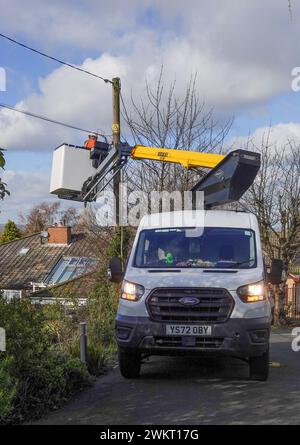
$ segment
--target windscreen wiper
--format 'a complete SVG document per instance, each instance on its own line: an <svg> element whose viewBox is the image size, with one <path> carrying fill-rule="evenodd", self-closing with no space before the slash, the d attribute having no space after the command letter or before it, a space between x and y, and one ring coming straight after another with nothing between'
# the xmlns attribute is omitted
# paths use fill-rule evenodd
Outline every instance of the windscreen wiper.
<svg viewBox="0 0 300 445"><path fill-rule="evenodd" d="M229 264L233 266L231 267L238 266L244 264L249 263L253 261L255 261L255 259L254 258L250 258L250 259L239 261L234 261L231 263Z"/></svg>

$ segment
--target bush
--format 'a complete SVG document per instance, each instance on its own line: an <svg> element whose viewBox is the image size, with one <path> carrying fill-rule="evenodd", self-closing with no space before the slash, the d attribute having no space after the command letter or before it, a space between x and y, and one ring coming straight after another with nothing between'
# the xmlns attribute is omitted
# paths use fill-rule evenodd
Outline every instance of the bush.
<svg viewBox="0 0 300 445"><path fill-rule="evenodd" d="M71 302L73 306L72 310L66 308L58 301L48 305L44 305L42 309L46 321L45 326L45 330L54 345L55 344L59 351L69 353L73 350L73 346L74 344L78 345L78 349L75 357L79 357L79 330L78 326L80 321L84 321L86 318L86 307L79 307L76 304L76 300L65 297L66 301Z"/></svg>
<svg viewBox="0 0 300 445"><path fill-rule="evenodd" d="M0 298L0 326L6 330L6 343L8 358L5 353L0 353L0 390L3 395L0 413L0 423L20 423L26 420L37 418L49 410L57 408L72 394L88 383L88 373L86 367L77 359L72 358L69 354L59 351L49 335L47 324L47 318L43 310L35 307L27 300L13 301L9 303Z"/></svg>
<svg viewBox="0 0 300 445"><path fill-rule="evenodd" d="M87 363L88 369L90 373L96 376L100 376L107 370L107 366L110 360L114 354L114 350L103 346L100 342L91 342L88 346L88 354Z"/></svg>
<svg viewBox="0 0 300 445"><path fill-rule="evenodd" d="M57 408L72 394L87 384L89 376L87 368L91 374L98 375L102 374L110 360L115 357L116 347L114 332L115 319L120 291L119 287L108 282L106 274L106 265L109 257L120 254L120 231L116 231L106 251L105 265L99 272L98 283L88 300L88 304L85 308L76 306L76 298L71 299L74 304L72 313L59 303L52 305L40 306L33 306L30 301L26 300L7 302L0 297L0 326L6 330L7 355L0 352L0 423L18 423L40 417L48 411ZM87 367L79 361L79 329L77 324L81 321L86 321L88 329L88 360ZM125 256L128 249L129 239L127 231L124 229L122 240Z"/></svg>
<svg viewBox="0 0 300 445"><path fill-rule="evenodd" d="M91 373L97 375L101 374L107 363L116 355L115 326L115 318L117 311L120 290L120 286L110 283L107 278L107 268L108 260L114 256L120 256L121 234L121 229L118 229L112 238L106 250L105 265L99 272L98 283L89 298L87 319L88 325L88 368ZM124 260L127 256L131 240L129 230L123 227L122 238Z"/></svg>
<svg viewBox="0 0 300 445"><path fill-rule="evenodd" d="M19 370L19 384L17 393L14 402L14 407L13 416L6 419L6 422L18 423L28 419L38 418L50 410L57 409L71 395L85 386L88 379L88 374L85 366L77 359L70 358L64 355L57 354L52 351L23 364L22 369Z"/></svg>
<svg viewBox="0 0 300 445"><path fill-rule="evenodd" d="M89 298L87 323L88 329L88 368L90 373L97 375L102 373L105 366L116 353L116 347L114 331L115 321L119 297L119 287L108 282L106 275L106 267L99 272L99 281Z"/></svg>
<svg viewBox="0 0 300 445"><path fill-rule="evenodd" d="M12 300L9 304L4 298L0 298L0 326L6 330L6 348L9 355L13 357L14 365L18 369L24 363L31 360L29 359L48 350L51 345L50 338L46 335L45 326L45 317L42 311L31 305L30 301L26 300Z"/></svg>
<svg viewBox="0 0 300 445"><path fill-rule="evenodd" d="M11 357L7 357L0 362L0 419L7 417L10 412L12 411L13 407L13 400L16 393L16 382L11 376L9 372L9 367L12 361Z"/></svg>
<svg viewBox="0 0 300 445"><path fill-rule="evenodd" d="M68 312L59 302L42 307L46 322L45 325L45 331L52 344L62 353L68 354L77 359L80 355L79 321L84 321L87 323L88 335L88 346L87 367L89 372L94 375L102 375L106 368L106 365L113 356L115 352L114 337L114 320L116 309L116 303L112 303L112 297L103 291L103 284L98 284L89 299L87 307L78 307L73 310Z"/></svg>

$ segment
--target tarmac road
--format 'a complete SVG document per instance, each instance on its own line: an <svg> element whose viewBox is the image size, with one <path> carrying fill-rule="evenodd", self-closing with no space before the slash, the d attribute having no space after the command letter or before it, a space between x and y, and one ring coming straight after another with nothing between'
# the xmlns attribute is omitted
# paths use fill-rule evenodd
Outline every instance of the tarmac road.
<svg viewBox="0 0 300 445"><path fill-rule="evenodd" d="M291 335L286 331L271 334L271 359L270 376L267 382L249 381L247 363L234 359L207 360L164 357L153 357L143 365L141 377L135 380L125 380L120 375L117 367L106 375L98 379L93 387L89 388L83 392L62 409L50 415L36 424L61 424L110 425L119 424L123 425L138 424L142 425L161 424L182 424L193 425L218 424L300 424L300 352L293 352L291 348Z"/></svg>

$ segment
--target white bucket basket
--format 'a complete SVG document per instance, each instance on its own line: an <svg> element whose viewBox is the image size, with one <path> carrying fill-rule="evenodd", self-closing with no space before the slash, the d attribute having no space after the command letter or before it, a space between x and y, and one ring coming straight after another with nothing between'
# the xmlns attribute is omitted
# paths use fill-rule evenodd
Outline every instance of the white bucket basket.
<svg viewBox="0 0 300 445"><path fill-rule="evenodd" d="M92 166L92 163L90 159L90 151L86 149L66 144L64 144L55 149L53 156L50 186L50 193L58 195L62 197L78 196L81 192L83 184L87 178L95 174L95 170Z"/></svg>

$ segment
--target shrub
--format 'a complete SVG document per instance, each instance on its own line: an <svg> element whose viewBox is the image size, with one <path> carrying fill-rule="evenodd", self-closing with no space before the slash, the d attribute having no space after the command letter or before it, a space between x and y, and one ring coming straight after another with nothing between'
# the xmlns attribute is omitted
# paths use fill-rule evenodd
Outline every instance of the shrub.
<svg viewBox="0 0 300 445"><path fill-rule="evenodd" d="M13 357L14 365L18 369L20 365L31 359L31 358L48 350L51 345L50 340L45 331L45 317L42 310L40 310L31 305L30 301L26 300L12 300L9 304L4 298L0 298L0 326L6 330L6 348L9 355Z"/></svg>
<svg viewBox="0 0 300 445"><path fill-rule="evenodd" d="M38 418L50 410L57 409L71 395L85 386L88 379L88 374L86 368L78 359L74 359L52 351L25 363L19 371L19 384L17 393L15 398L13 416L5 420L18 423L28 419Z"/></svg>
<svg viewBox="0 0 300 445"><path fill-rule="evenodd" d="M106 371L108 363L110 359L113 355L113 351L108 348L103 346L100 342L91 342L88 346L88 356L87 363L88 369L90 373L96 376L100 376Z"/></svg>
<svg viewBox="0 0 300 445"><path fill-rule="evenodd" d="M107 264L110 257L120 255L121 232L119 228L111 238L103 257L104 266L99 271L96 285L92 293L89 295L87 307L76 307L76 298L66 297L73 305L74 309L71 316L60 303L44 307L43 311L47 319L47 330L51 338L57 345L61 351L69 352L74 357L79 357L80 352L79 347L79 335L78 322L83 321L87 322L88 338L88 349L87 364L89 372L94 375L101 375L105 370L108 363L116 356L116 345L114 333L115 319L119 297L119 286L110 283L107 279ZM127 255L130 240L128 231L124 227L122 238L124 255Z"/></svg>
<svg viewBox="0 0 300 445"><path fill-rule="evenodd" d="M17 383L11 376L9 372L9 367L12 361L11 357L7 357L0 361L0 419L6 417L12 411L13 407L13 400L16 393L16 389Z"/></svg>
<svg viewBox="0 0 300 445"><path fill-rule="evenodd" d="M131 234L127 228L119 229L113 235L107 248L104 261L105 265L99 272L98 283L89 298L87 319L88 327L88 368L91 373L98 375L102 373L105 366L116 354L117 350L114 331L115 327L115 318L119 300L120 286L110 283L107 278L107 268L108 260L114 256L120 256L120 247L122 239L124 261L127 257L131 240Z"/></svg>
<svg viewBox="0 0 300 445"><path fill-rule="evenodd" d="M100 270L98 283L89 298L87 323L88 325L88 368L91 373L98 375L102 373L106 363L116 354L116 346L114 334L115 319L119 297L119 288L108 282L106 275L106 267Z"/></svg>
<svg viewBox="0 0 300 445"><path fill-rule="evenodd" d="M37 418L51 409L57 408L74 392L83 387L88 381L88 373L86 367L77 359L72 358L68 353L59 351L49 334L47 323L47 318L42 308L36 308L28 300L13 301L9 303L0 297L0 326L6 330L6 345L8 357L4 353L0 353L0 389L3 393L3 405L0 412L0 423L19 423L25 420Z"/></svg>
<svg viewBox="0 0 300 445"><path fill-rule="evenodd" d="M62 352L70 353L71 350L74 343L79 345L79 332L78 328L79 322L86 319L86 308L76 306L76 301L71 300L74 305L71 311L67 309L58 301L52 304L46 305L42 308L45 319L45 330L51 341ZM65 299L69 302L71 299ZM75 357L79 357L79 353Z"/></svg>
<svg viewBox="0 0 300 445"><path fill-rule="evenodd" d="M14 300L9 303L0 297L0 326L6 330L7 355L0 352L0 423L18 423L40 417L48 411L57 408L72 394L88 383L89 375L87 369L94 375L102 374L110 360L116 355L116 345L114 335L115 318L119 296L119 287L108 282L106 274L106 266L101 268L99 272L98 283L89 298L87 307L83 308L76 306L76 299L70 297L74 304L72 315L65 307L58 303L53 305L40 306L33 306L29 300ZM88 360L87 367L79 361L79 332L78 325L79 321L86 321L88 328ZM116 231L106 251L105 265L109 257L120 254L120 231ZM125 256L128 249L129 239L127 231L124 229L122 240Z"/></svg>

